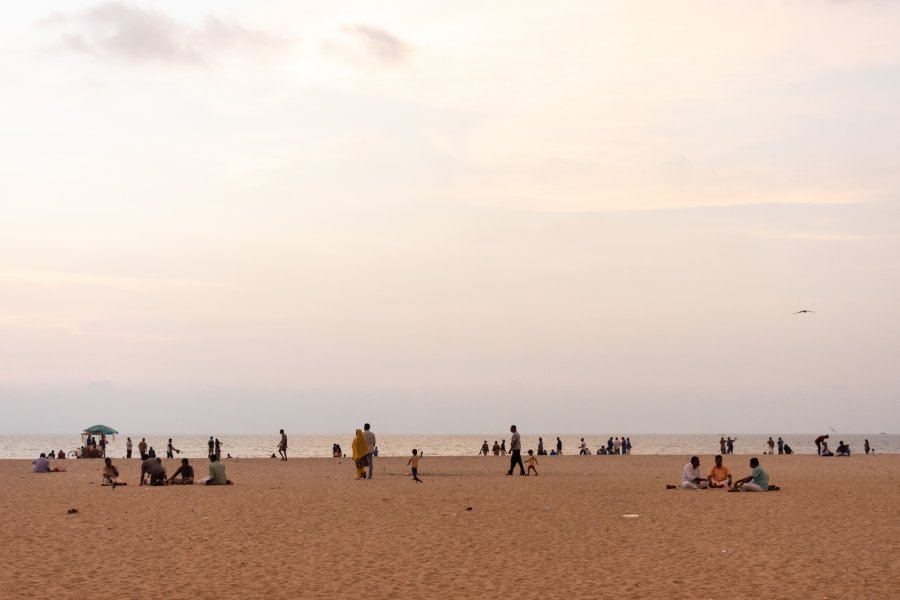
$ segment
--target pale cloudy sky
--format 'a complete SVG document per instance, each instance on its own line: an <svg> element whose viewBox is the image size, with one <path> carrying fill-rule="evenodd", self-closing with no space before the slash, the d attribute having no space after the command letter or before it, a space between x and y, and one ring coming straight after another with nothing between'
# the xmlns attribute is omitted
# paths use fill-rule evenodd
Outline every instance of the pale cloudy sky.
<svg viewBox="0 0 900 600"><path fill-rule="evenodd" d="M124 431L345 431L368 419L387 432L501 432L513 421L527 432L817 431L831 424L845 431L892 431L897 420L900 272L900 3L880 1L671 2L667 0L608 2L216 2L28 2L4 5L0 34L0 432L68 431L105 421Z"/></svg>

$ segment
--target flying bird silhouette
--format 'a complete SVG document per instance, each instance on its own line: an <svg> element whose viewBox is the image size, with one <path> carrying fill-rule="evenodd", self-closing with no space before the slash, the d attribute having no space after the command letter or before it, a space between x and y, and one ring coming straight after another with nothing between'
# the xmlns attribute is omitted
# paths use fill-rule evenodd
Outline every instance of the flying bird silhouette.
<svg viewBox="0 0 900 600"><path fill-rule="evenodd" d="M815 312L816 311L806 310L808 309L803 309L792 314L803 314L807 313L814 314Z"/></svg>

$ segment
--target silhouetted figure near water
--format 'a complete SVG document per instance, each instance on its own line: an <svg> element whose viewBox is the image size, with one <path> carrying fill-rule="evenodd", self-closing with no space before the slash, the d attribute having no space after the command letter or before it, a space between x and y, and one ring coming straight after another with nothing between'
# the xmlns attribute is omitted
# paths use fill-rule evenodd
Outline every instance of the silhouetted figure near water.
<svg viewBox="0 0 900 600"><path fill-rule="evenodd" d="M516 465L518 465L520 470L520 475L526 475L526 473L521 456L521 443L520 436L515 425L512 425L510 429L511 433L512 433L510 447L511 457L510 464L510 468L507 475L512 475Z"/></svg>

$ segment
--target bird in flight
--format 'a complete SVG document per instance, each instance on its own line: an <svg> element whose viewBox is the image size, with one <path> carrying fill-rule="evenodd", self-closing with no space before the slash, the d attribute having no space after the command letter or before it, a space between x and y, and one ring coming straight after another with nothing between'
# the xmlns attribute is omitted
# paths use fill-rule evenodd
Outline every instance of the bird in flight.
<svg viewBox="0 0 900 600"><path fill-rule="evenodd" d="M803 309L792 314L803 314L808 313L812 314L816 311L806 310L808 309Z"/></svg>

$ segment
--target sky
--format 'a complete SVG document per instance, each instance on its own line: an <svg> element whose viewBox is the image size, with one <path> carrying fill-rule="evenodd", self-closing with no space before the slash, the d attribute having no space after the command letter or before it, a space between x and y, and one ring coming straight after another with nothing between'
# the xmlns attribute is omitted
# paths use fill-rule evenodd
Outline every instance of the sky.
<svg viewBox="0 0 900 600"><path fill-rule="evenodd" d="M4 5L0 37L0 433L68 432L102 421L124 432L350 432L366 420L383 433L505 432L513 422L524 432L816 432L830 425L846 432L897 431L900 338L900 60L900 3L874 0L539 2L212 1L135 3L34 1Z"/></svg>

